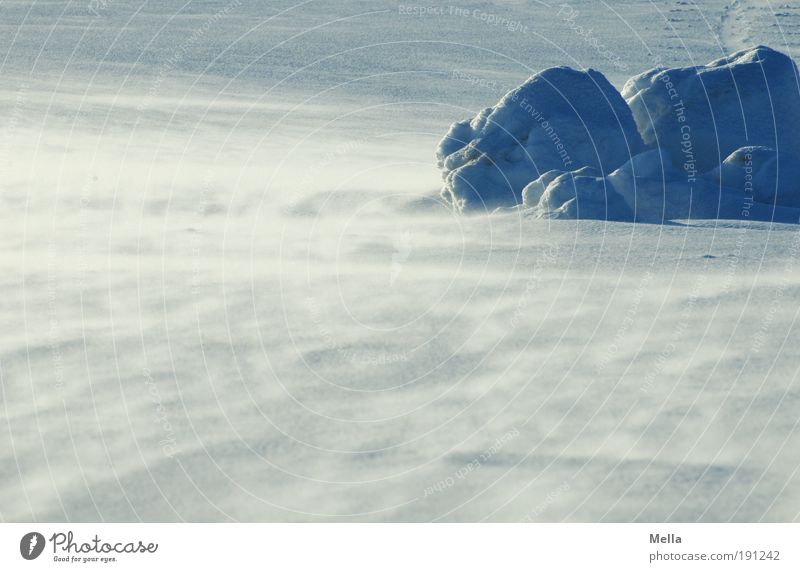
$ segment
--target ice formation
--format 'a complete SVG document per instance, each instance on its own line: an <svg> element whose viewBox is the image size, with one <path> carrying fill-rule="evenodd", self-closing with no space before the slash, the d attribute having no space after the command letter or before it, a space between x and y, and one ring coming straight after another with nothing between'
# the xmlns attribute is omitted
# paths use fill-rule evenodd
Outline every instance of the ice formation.
<svg viewBox="0 0 800 572"><path fill-rule="evenodd" d="M754 218L798 221L794 209L800 208L800 85L795 63L787 56L761 45L697 67L651 70L629 79L620 95L598 71L583 72L561 67L542 71L471 120L454 124L436 150L444 181L443 196L459 211L517 205L543 216L653 222L690 218Z"/></svg>

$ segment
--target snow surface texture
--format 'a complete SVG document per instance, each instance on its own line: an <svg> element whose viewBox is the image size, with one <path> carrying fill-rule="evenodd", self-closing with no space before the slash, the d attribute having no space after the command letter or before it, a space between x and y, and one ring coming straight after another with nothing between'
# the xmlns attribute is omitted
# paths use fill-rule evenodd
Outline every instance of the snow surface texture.
<svg viewBox="0 0 800 572"><path fill-rule="evenodd" d="M800 58L800 4L768 10L763 2L632 0L624 3L573 0L565 12L527 2L459 1L468 16L401 14L396 1L146 1L4 2L1 8L0 205L3 217L0 269L0 521L800 521L800 225L714 219L657 224L537 218L518 208L510 216L460 216L440 203L441 175L431 154L451 123L476 114L539 70L560 65L600 71L618 91L639 70L701 64L761 42ZM666 167L653 152L637 155L636 176L657 181ZM592 165L587 187L602 176L625 198L622 182ZM494 26L482 12L527 26L527 31ZM741 177L734 155L722 177Z"/></svg>
<svg viewBox="0 0 800 572"><path fill-rule="evenodd" d="M469 121L455 123L437 148L437 162L444 172L443 196L459 211L521 204L540 216L646 222L707 218L797 221L800 202L800 77L791 57L759 45L716 60L705 66L669 69L657 68L628 79L620 95L597 70L581 71L555 67L539 73Z"/></svg>

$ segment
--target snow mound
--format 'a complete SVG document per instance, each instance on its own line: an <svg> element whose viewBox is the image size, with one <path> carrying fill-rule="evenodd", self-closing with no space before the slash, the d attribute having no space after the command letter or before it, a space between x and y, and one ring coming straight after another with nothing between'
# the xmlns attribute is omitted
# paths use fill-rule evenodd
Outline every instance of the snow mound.
<svg viewBox="0 0 800 572"><path fill-rule="evenodd" d="M760 45L722 58L704 66L651 70L627 80L621 95L596 71L582 72L562 67L545 70L505 96L495 107L487 108L470 121L455 123L437 148L437 159L444 173L443 197L459 210L519 205L542 217L635 221L657 223L678 219L740 219L800 222L800 94L797 69L790 57Z"/></svg>
<svg viewBox="0 0 800 572"><path fill-rule="evenodd" d="M629 207L632 214L632 220L639 222L660 223L676 219L740 218L740 212L743 199L737 195L736 190L719 185L712 179L688 176L685 172L674 167L667 152L661 149L653 149L635 157L607 177L608 183L622 198Z"/></svg>
<svg viewBox="0 0 800 572"><path fill-rule="evenodd" d="M711 179L701 179L689 184L686 176L673 166L662 151L650 150L635 156L611 174L604 176L592 169L586 168L571 172L555 171L548 172L524 189L523 208L530 209L540 216L549 218L594 219L618 221L660 223L673 219L716 218L723 212L740 219L736 211L737 203L734 191L714 184Z"/></svg>
<svg viewBox="0 0 800 572"><path fill-rule="evenodd" d="M587 167L573 172L550 171L525 187L523 206L540 216L550 218L591 219L651 223L664 223L672 220L733 219L763 220L781 222L798 222L799 211L792 207L800 206L797 193L786 195L782 190L791 186L779 185L777 176L800 180L800 167L781 158L774 150L762 147L749 147L734 151L719 168L698 177L688 177L684 171L673 166L667 151L655 149L640 153L606 177Z"/></svg>
<svg viewBox="0 0 800 572"><path fill-rule="evenodd" d="M797 68L790 57L764 46L758 46L740 51L702 66L669 69L655 68L632 78L623 86L622 95L629 104L641 135L648 146L665 149L673 163L691 171L704 172L714 168L737 149L748 146L767 146L794 157L800 156L800 131L796 127L800 118L800 97Z"/></svg>
<svg viewBox="0 0 800 572"><path fill-rule="evenodd" d="M536 74L519 87L505 95L494 107L486 108L470 120L454 123L439 145L436 154L445 183L442 195L458 210L490 208L520 204L523 189L542 174L555 169L570 170L591 167L602 173L609 173L643 148L631 111L619 93L602 74L594 70L580 71L566 67L555 67Z"/></svg>
<svg viewBox="0 0 800 572"><path fill-rule="evenodd" d="M761 146L747 146L736 150L725 159L722 164L709 174L709 178L723 186L734 189L742 189L746 195L751 195L754 202L779 205L796 208L800 207L800 166L796 156L780 153L773 148Z"/></svg>
<svg viewBox="0 0 800 572"><path fill-rule="evenodd" d="M587 218L626 221L631 220L633 215L625 201L596 169L588 166L572 172L550 171L526 187L524 191L524 206L534 208L547 217L572 219Z"/></svg>

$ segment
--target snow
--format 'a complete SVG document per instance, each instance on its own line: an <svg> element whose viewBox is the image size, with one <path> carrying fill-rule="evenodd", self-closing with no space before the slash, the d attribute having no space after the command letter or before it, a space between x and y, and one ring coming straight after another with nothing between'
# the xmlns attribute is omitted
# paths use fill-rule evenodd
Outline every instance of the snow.
<svg viewBox="0 0 800 572"><path fill-rule="evenodd" d="M729 155L720 166L710 173L709 177L723 186L733 189L742 189L752 196L754 201L766 204L773 204L795 208L800 207L800 166L793 155L778 152L773 148L761 146L749 146L738 149Z"/></svg>
<svg viewBox="0 0 800 572"><path fill-rule="evenodd" d="M800 121L800 97L797 69L790 57L762 45L715 60L708 65L671 69L655 68L627 80L621 94L630 108L620 100L620 95L598 72L553 68L543 71L468 122L455 123L440 144L436 154L446 182L442 194L456 208L518 204L542 217L591 219L661 223L679 219L741 219L790 222L800 221L800 213L790 209L800 207L800 133L795 127ZM539 138L541 116L563 116L563 99L569 98L582 103L576 120L587 129L574 135L556 140L564 158L572 147L602 149L603 159L593 163L588 153L579 156L578 168L573 167L571 158L557 169L552 147ZM532 119L519 111L541 91ZM602 105L611 100L613 114L620 122L616 129ZM592 91L589 81L602 86L602 98ZM548 90L555 82L562 82L556 96Z"/></svg>
<svg viewBox="0 0 800 572"><path fill-rule="evenodd" d="M665 149L651 149L633 157L625 164L604 178L588 167L574 172L550 171L524 188L522 208L535 216L550 218L574 218L625 221L662 224L677 220L704 220L713 219L766 221L800 223L800 200L794 183L800 172L788 157L780 161L774 150L762 147L748 147L737 150L719 167L708 173L692 177L673 166Z"/></svg>
<svg viewBox="0 0 800 572"><path fill-rule="evenodd" d="M531 205L548 217L573 219L582 218L597 218L605 220L633 220L633 213L623 199L597 170L590 167L585 167L576 171L561 173L557 171L548 172L526 188L524 196L526 205ZM538 201L533 202L541 187L545 187Z"/></svg>
<svg viewBox="0 0 800 572"><path fill-rule="evenodd" d="M747 146L769 146L788 156L800 157L800 132L792 127L800 120L800 79L796 65L789 56L764 46L755 46L713 61L704 66L664 69L653 69L632 78L623 87L622 94L632 109L638 127L646 144L664 149L675 165L705 173L716 167L736 149Z"/></svg>
<svg viewBox="0 0 800 572"><path fill-rule="evenodd" d="M494 107L485 109L470 120L454 123L439 145L436 154L445 182L443 196L459 210L490 209L499 206L510 206L521 203L523 189L540 175L554 169L576 170L585 167L592 167L603 173L610 172L641 150L642 144L630 111L618 92L601 73L594 70L580 71L566 67L554 67L535 74L519 87L506 94Z"/></svg>
<svg viewBox="0 0 800 572"><path fill-rule="evenodd" d="M113 0L92 14L83 3L6 3L1 10L3 62L0 200L4 215L0 281L0 515L3 521L738 521L791 521L800 518L799 364L800 226L719 218L651 224L536 217L529 207L465 217L444 206L433 151L452 123L475 115L539 71L558 65L599 70L617 90L640 70L699 65L759 42L798 57L800 6L774 12L748 1L602 3L574 0L574 20L527 2L460 2L468 16L410 17L388 2L134 2ZM580 188L644 201L603 166ZM656 181L665 167L656 155L636 155L636 176ZM529 26L512 32L471 15L474 9ZM537 205L555 175L525 193ZM780 178L795 168L780 155ZM654 206L664 194L661 185L652 187ZM552 193L554 207L571 193Z"/></svg>

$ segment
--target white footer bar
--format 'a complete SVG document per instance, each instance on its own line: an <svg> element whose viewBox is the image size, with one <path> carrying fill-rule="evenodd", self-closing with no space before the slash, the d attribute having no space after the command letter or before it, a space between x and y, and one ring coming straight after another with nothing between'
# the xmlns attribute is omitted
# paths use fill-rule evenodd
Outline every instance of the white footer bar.
<svg viewBox="0 0 800 572"><path fill-rule="evenodd" d="M254 570L297 571L320 570L423 572L430 571L593 570L637 571L648 570L800 570L800 524L334 524L55 524L0 524L0 570L194 570Z"/></svg>

